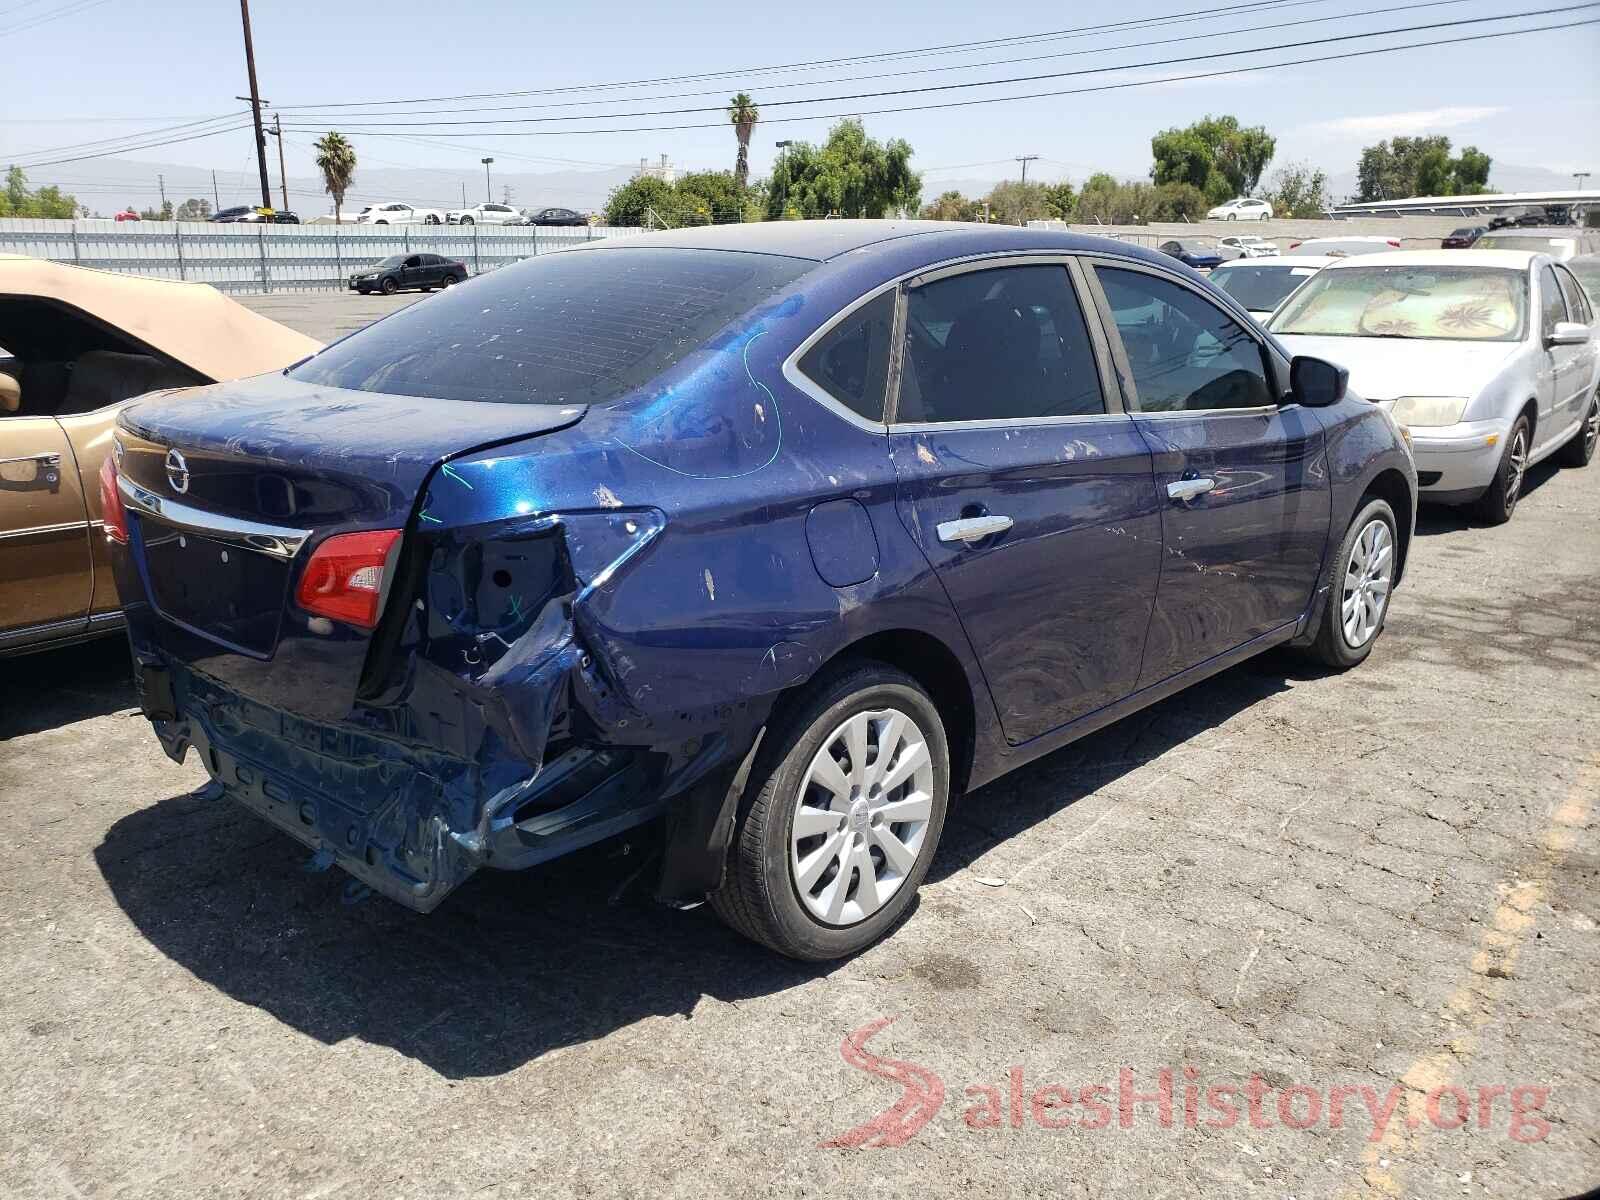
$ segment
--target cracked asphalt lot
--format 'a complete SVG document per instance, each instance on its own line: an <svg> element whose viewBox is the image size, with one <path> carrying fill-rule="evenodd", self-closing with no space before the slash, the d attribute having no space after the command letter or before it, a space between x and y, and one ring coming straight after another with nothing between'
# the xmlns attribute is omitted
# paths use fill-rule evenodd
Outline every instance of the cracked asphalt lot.
<svg viewBox="0 0 1600 1200"><path fill-rule="evenodd" d="M10 831L0 846L0 1196L329 1197L843 1195L1568 1197L1600 1183L1600 843L1594 810L1600 795L1600 472L1542 469L1510 526L1472 529L1451 514L1425 514L1405 583L1372 660L1352 674L1329 677L1278 654L1239 667L964 799L955 814L917 912L897 934L854 961L814 968L779 960L726 932L706 910L668 912L631 881L642 853L612 844L531 874L483 874L427 918L376 899L345 906L339 873L305 874L300 847L239 809L192 799L202 770L168 763L135 710L116 641L0 663L0 788ZM1142 1095L1173 1072L1171 1121L1153 1100L1116 1112L1122 1069ZM1382 1102L1398 1086L1398 1106L1379 1136L1361 1088ZM1231 1086L1241 1115L1229 1128L1206 1092ZM1252 1076L1265 1091L1256 1128L1244 1113ZM1106 1129L1080 1089L1105 1084ZM1190 1128L1184 1089L1201 1097Z"/></svg>

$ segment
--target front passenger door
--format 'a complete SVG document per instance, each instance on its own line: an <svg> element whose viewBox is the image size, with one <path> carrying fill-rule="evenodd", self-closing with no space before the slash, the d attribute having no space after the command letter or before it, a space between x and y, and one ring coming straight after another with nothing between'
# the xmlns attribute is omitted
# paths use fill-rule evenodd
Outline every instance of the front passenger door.
<svg viewBox="0 0 1600 1200"><path fill-rule="evenodd" d="M977 654L1009 743L1026 742L1125 697L1135 690L1159 567L1160 523L1148 449L1119 403L1099 325L1086 321L1078 270L1064 261L1009 265L973 264L931 274L907 287L904 303L902 363L890 434L901 516L943 584Z"/></svg>
<svg viewBox="0 0 1600 1200"><path fill-rule="evenodd" d="M401 272L401 287L414 288L426 285L428 282L421 255L411 255L404 260Z"/></svg>
<svg viewBox="0 0 1600 1200"><path fill-rule="evenodd" d="M1144 265L1100 262L1093 271L1116 342L1116 358L1134 420L1153 452L1165 550L1139 686L1149 686L1298 620L1309 605L1325 552L1332 515L1323 428L1311 410L1280 402L1282 390L1263 344L1214 299L1188 284Z"/></svg>

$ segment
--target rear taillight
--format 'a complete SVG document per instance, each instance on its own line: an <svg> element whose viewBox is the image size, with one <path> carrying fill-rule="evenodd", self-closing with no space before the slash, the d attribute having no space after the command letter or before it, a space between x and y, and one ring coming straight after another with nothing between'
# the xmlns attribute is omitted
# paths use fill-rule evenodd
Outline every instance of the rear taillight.
<svg viewBox="0 0 1600 1200"><path fill-rule="evenodd" d="M119 544L126 544L128 539L126 517L118 485L118 474L114 457L108 454L103 463L99 473L100 504L104 532L108 539Z"/></svg>
<svg viewBox="0 0 1600 1200"><path fill-rule="evenodd" d="M386 577L398 552L402 530L379 530L332 536L316 547L302 574L296 593L296 603L308 612L368 629L375 628L378 622Z"/></svg>
<svg viewBox="0 0 1600 1200"><path fill-rule="evenodd" d="M1292 241L1289 245L1289 249L1294 249L1299 247L1302 243L1299 241Z"/></svg>

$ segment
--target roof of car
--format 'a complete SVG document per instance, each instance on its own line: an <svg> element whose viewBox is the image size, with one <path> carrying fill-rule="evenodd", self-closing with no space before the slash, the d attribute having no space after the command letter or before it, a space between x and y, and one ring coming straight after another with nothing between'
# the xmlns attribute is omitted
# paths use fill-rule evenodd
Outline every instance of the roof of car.
<svg viewBox="0 0 1600 1200"><path fill-rule="evenodd" d="M1249 258L1239 258L1222 263L1216 270L1245 266L1322 267L1351 260L1343 256L1291 255L1265 255ZM1367 261L1380 256L1358 256L1358 261Z"/></svg>
<svg viewBox="0 0 1600 1200"><path fill-rule="evenodd" d="M1490 231L1496 237L1508 236L1538 238L1580 238L1585 232L1582 227L1569 225L1563 226L1526 226L1514 225L1497 228Z"/></svg>
<svg viewBox="0 0 1600 1200"><path fill-rule="evenodd" d="M281 368L320 349L321 343L238 304L207 284L156 279L84 268L21 255L0 254L0 296L30 296L59 301L121 330L155 350L213 380L230 380Z"/></svg>
<svg viewBox="0 0 1600 1200"><path fill-rule="evenodd" d="M942 235L941 250L948 250L953 239L965 243L972 253L1001 252L1009 250L1086 250L1105 247L1106 239L1051 230L992 224L906 220L813 220L805 221L778 221L691 227L641 235L604 239L590 244L596 250L647 246L755 252L826 261L866 248L906 238ZM1126 253L1140 250L1126 243L1116 243Z"/></svg>
<svg viewBox="0 0 1600 1200"><path fill-rule="evenodd" d="M1440 250L1406 250L1339 258L1329 264L1329 269L1357 266L1475 266L1526 269L1533 260L1543 256L1534 251L1489 249Z"/></svg>

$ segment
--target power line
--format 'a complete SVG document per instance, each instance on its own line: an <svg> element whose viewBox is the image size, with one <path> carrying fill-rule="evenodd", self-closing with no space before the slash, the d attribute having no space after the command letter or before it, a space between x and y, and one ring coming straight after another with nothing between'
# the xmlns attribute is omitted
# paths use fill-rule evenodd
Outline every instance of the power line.
<svg viewBox="0 0 1600 1200"><path fill-rule="evenodd" d="M251 128L250 121L232 126L210 130L182 137L170 138L138 145L119 146L97 152L48 160L16 164L28 170L44 167L108 157L227 134Z"/></svg>
<svg viewBox="0 0 1600 1200"><path fill-rule="evenodd" d="M155 135L189 129L230 120L243 116L245 112L238 112L218 115L170 126L64 145L16 151L10 157L29 158L41 155L107 145L111 143L146 139Z"/></svg>
<svg viewBox="0 0 1600 1200"><path fill-rule="evenodd" d="M1022 84L1194 62L1235 58L1244 55L1296 50L1408 33L1423 32L1599 8L1600 0L1582 3L1529 11L1424 24L1253 47L1228 49L1206 54L989 80L965 82L767 102L765 108L844 102ZM537 117L506 119L501 124L529 125L586 119L626 119L640 117L691 115L722 110L719 106L595 114L588 117ZM379 134L386 129L442 126L485 125L485 120L454 120L397 123L371 126L351 132L367 135ZM430 137L451 136L447 131L430 131ZM514 136L516 131L493 130L499 136ZM702 128L708 126L679 126L663 128ZM771 124L784 118L763 118ZM480 129L474 137L490 131ZM607 130L571 132L617 132Z"/></svg>
<svg viewBox="0 0 1600 1200"><path fill-rule="evenodd" d="M1111 23L1070 27L1066 29L819 60L576 86L477 93L389 100L368 100L286 105L282 108L320 111L376 105L414 104L607 90L629 87L642 87L826 67L953 52L977 48L1048 40L1139 27L1154 27L1241 13L1251 10L1264 10L1326 2L1326 0L1250 0L1246 2Z"/></svg>
<svg viewBox="0 0 1600 1200"><path fill-rule="evenodd" d="M1168 38L1154 39L1043 54L844 77L769 84L769 89L815 87L942 73L1049 60L1191 42L1376 15L1389 16L1396 13L1466 3L1472 0L1422 0L1413 4L1380 6L1374 8ZM628 103L702 97L723 94L720 89L650 95L636 98L586 100L479 107L463 107L346 113L300 112L297 119L308 122L325 117L330 123L358 118L489 112L514 112L538 109L587 107L619 102ZM798 101L762 101L763 105L806 102ZM1296 0L1301 3L1320 3L1324 0ZM598 118L613 114L593 114Z"/></svg>
<svg viewBox="0 0 1600 1200"><path fill-rule="evenodd" d="M1487 41L1549 31L1600 24L1600 17L1582 20L1425 41L1253 65L1067 89L866 110L858 108L846 111L764 119L765 124L791 123L942 110L1122 90L1261 72L1302 65L1315 65L1420 49ZM591 136L606 134L634 134L722 128L723 122L699 123L594 129L486 131L464 134L437 132L429 136L440 138L495 136L508 137ZM376 129L347 131L356 136L406 136ZM1118 70L1134 69L1138 63Z"/></svg>
<svg viewBox="0 0 1600 1200"><path fill-rule="evenodd" d="M58 9L36 14L19 24L7 29L0 29L0 37L25 32L44 24L80 13L109 2L109 0L75 0Z"/></svg>

